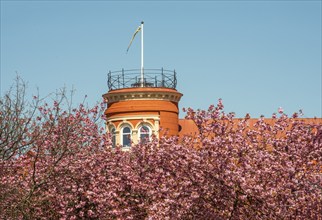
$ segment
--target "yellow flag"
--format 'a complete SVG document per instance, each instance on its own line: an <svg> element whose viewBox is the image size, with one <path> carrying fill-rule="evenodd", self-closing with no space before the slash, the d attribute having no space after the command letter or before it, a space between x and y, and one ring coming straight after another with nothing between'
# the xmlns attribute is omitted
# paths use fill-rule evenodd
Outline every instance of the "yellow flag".
<svg viewBox="0 0 322 220"><path fill-rule="evenodd" d="M127 49L127 53L134 39L137 34L141 29L141 26L139 26L133 35L131 40Z"/></svg>

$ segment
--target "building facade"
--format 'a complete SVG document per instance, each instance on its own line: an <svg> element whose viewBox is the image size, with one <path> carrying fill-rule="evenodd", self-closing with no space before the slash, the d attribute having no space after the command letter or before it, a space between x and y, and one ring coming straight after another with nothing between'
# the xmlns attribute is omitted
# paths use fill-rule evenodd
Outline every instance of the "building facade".
<svg viewBox="0 0 322 220"><path fill-rule="evenodd" d="M106 128L107 132L112 138L113 146L120 145L126 150L133 144L150 140L153 136L157 138L164 136L177 136L182 137L186 135L193 136L197 135L199 131L195 123L191 120L183 119L179 119L179 102L183 94L176 90L177 80L175 71L170 71L162 69L155 69L151 70L146 70L143 78L141 70L136 70L109 72L108 77L108 85L109 91L103 96L107 104L107 109L105 110L106 122ZM313 119L307 118L300 119L307 123L322 124L322 118L317 118ZM248 121L248 126L252 127L258 119L252 118ZM265 122L272 125L275 123L275 119L265 119ZM235 118L236 123L241 119Z"/></svg>

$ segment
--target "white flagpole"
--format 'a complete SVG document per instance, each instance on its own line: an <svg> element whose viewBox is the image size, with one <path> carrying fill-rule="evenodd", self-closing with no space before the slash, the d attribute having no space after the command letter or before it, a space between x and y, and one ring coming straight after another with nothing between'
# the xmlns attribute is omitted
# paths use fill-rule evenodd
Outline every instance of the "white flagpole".
<svg viewBox="0 0 322 220"><path fill-rule="evenodd" d="M144 32L143 31L143 27L144 23L142 20L141 25L141 87L144 87L144 62L143 58L144 52L143 37Z"/></svg>

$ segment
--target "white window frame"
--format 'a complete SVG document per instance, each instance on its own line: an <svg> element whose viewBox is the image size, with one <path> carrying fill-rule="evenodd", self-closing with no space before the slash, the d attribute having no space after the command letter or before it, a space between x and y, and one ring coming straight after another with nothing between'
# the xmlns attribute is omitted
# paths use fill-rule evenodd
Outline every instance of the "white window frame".
<svg viewBox="0 0 322 220"><path fill-rule="evenodd" d="M116 129L114 126L110 128L110 132L112 144L113 149L115 146L116 148Z"/></svg>
<svg viewBox="0 0 322 220"><path fill-rule="evenodd" d="M129 147L131 146L132 138L132 130L133 130L131 126L127 124L125 126L124 124L121 128L121 136L120 140L121 138L121 143L122 147ZM130 142L129 140L129 145L124 145L124 135L126 134L130 136L129 138ZM128 133L124 133L124 129L125 129L128 128L130 129L130 132Z"/></svg>
<svg viewBox="0 0 322 220"><path fill-rule="evenodd" d="M148 128L148 134L149 136L148 141L151 141L152 131L152 129L149 125L145 124L141 124L138 128L138 141L141 142L142 142L141 138L142 132L141 134L141 129L144 127Z"/></svg>

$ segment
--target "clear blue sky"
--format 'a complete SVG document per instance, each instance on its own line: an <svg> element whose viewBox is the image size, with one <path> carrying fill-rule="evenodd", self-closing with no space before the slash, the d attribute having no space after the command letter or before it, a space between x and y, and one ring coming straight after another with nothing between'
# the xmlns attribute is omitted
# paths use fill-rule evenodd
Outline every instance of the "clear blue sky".
<svg viewBox="0 0 322 220"><path fill-rule="evenodd" d="M322 117L321 102L321 1L150 1L1 1L1 94L8 90L17 72L28 82L30 94L35 93L38 86L42 97L65 86L69 89L73 87L77 90L73 102L81 102L84 96L88 94L88 103L92 104L101 100L101 95L107 92L106 75L109 70L140 68L140 37L135 38L128 55L126 49L134 31L144 21L145 68L157 68L176 69L178 76L178 90L184 94L180 103L180 108L187 107L207 109L209 105L217 102L218 98L222 98L227 112L234 111L240 117L249 112L253 118L264 114L267 118L281 106L289 115L302 108L306 117Z"/></svg>

